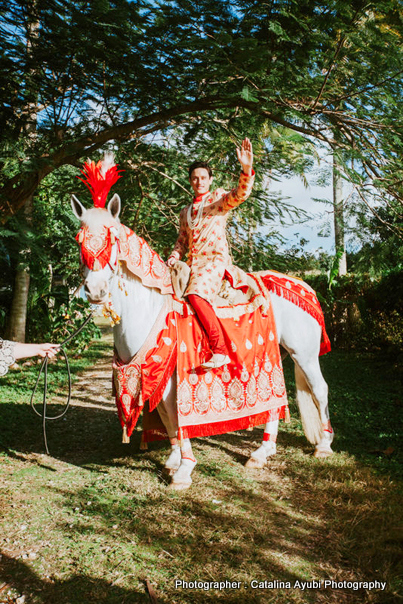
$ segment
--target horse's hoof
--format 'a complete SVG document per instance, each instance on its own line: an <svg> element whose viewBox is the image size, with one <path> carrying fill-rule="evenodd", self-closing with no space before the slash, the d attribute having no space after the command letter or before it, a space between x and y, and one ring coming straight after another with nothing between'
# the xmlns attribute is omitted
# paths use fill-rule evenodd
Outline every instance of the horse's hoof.
<svg viewBox="0 0 403 604"><path fill-rule="evenodd" d="M187 490L191 485L193 480L189 479L191 480L185 481L171 482L169 486L168 487L170 490L179 491Z"/></svg>
<svg viewBox="0 0 403 604"><path fill-rule="evenodd" d="M333 453L334 452L330 449L315 449L314 456L316 458L326 458L332 455Z"/></svg>
<svg viewBox="0 0 403 604"><path fill-rule="evenodd" d="M251 456L245 464L245 468L252 469L263 469L266 463L266 460L258 459L256 459L252 457Z"/></svg>
<svg viewBox="0 0 403 604"><path fill-rule="evenodd" d="M186 459L182 459L179 469L174 472L170 486L171 489L179 491L188 489L192 483L191 473L196 465L196 460Z"/></svg>

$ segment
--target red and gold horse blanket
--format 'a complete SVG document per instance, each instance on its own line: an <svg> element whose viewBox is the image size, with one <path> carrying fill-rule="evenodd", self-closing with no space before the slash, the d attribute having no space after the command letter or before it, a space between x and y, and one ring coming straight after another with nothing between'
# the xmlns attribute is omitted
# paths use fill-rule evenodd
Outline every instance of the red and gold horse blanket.
<svg viewBox="0 0 403 604"><path fill-rule="evenodd" d="M242 429L265 423L270 419L283 418L288 408L280 353L271 305L251 310L251 303L243 305L245 312L237 306L235 318L219 318L224 332L231 362L221 368L207 371L199 367L201 363L211 355L206 336L197 319L188 305L168 296L166 302L147 341L139 353L127 366L114 361L114 381L119 417L127 436L131 435L146 400L150 413L154 410L161 399L165 388L176 367L177 389L178 423L180 434L183 438L211 435ZM156 428L147 430L144 436L145 442L166 436L163 430Z"/></svg>
<svg viewBox="0 0 403 604"><path fill-rule="evenodd" d="M130 437L147 400L149 412L155 410L175 369L177 374L178 425L183 438L217 434L265 423L270 419L282 418L288 410L279 348L269 292L271 291L295 304L313 316L322 328L321 355L329 351L330 347L319 302L314 291L300 279L272 271L264 271L252 275L259 286L260 293L246 303L219 309L217 315L224 331L231 363L221 368L207 371L200 368L200 364L210 355L207 339L189 305L175 299L168 270L161 258L152 250L146 242L122 225L119 232L120 246L119 259L127 264L127 268L141 279L146 286L158 288L166 297L165 303L143 347L127 366L115 359L113 366L114 384L119 417L125 433ZM145 441L167 436L162 426L154 428L151 424L144 434Z"/></svg>

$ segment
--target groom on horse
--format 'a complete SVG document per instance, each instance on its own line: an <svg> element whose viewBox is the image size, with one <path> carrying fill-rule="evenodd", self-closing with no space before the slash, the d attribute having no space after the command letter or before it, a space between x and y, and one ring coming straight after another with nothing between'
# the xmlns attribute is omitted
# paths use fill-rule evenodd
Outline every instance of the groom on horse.
<svg viewBox="0 0 403 604"><path fill-rule="evenodd" d="M242 170L237 187L229 192L220 189L210 192L213 176L210 166L205 162L195 162L189 168L189 180L195 196L192 203L181 211L180 218L179 235L173 250L167 261L167 266L172 267L188 252L187 264L190 268L190 278L184 294L196 313L208 336L212 357L201 366L205 368L218 368L230 362L221 326L216 316L213 306L216 296L220 290L223 279L227 277L233 288L247 291L248 287L246 272L232 264L225 230L228 212L243 203L250 195L254 180L252 143L246 138L242 142L241 149L237 148L237 154Z"/></svg>

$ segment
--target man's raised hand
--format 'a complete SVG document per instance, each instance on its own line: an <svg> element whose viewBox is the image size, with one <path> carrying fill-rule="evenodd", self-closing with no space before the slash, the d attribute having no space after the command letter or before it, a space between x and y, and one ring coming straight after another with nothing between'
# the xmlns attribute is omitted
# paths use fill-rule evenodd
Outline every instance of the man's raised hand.
<svg viewBox="0 0 403 604"><path fill-rule="evenodd" d="M247 138L243 140L240 150L238 147L236 150L238 159L242 167L243 172L248 175L252 175L253 156L253 152L252 145L251 141Z"/></svg>

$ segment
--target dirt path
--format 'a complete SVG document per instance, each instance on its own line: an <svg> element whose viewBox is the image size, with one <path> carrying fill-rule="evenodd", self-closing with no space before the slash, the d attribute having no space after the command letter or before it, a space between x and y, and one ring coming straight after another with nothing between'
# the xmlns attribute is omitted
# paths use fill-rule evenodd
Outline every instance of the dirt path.
<svg viewBox="0 0 403 604"><path fill-rule="evenodd" d="M72 392L71 407L101 408L105 411L109 406L111 411L116 412L115 401L112 392L112 376L113 334L109 325L102 317L96 317L96 323L101 328L102 334L102 342L108 345L108 351L100 357L93 367L85 369L75 377L72 387ZM63 402L63 395L54 398L55 402Z"/></svg>

